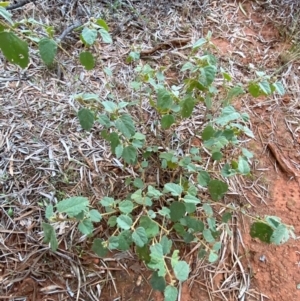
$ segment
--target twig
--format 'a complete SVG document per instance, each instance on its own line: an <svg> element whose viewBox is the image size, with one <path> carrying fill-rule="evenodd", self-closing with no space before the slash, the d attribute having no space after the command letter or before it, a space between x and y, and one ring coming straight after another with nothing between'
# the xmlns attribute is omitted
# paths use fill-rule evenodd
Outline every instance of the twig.
<svg viewBox="0 0 300 301"><path fill-rule="evenodd" d="M70 32L79 27L82 25L80 21L74 21L76 22L72 25L66 28L63 32L58 38L58 43L60 43Z"/></svg>

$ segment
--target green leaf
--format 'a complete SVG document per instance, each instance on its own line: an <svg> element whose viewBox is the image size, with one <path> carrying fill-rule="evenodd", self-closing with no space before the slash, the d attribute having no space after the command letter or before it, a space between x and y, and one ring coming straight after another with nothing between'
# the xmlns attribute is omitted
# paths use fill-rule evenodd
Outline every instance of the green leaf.
<svg viewBox="0 0 300 301"><path fill-rule="evenodd" d="M95 120L94 113L87 109L84 108L79 110L78 115L79 121L82 128L87 131L91 130L92 126L93 128L94 120Z"/></svg>
<svg viewBox="0 0 300 301"><path fill-rule="evenodd" d="M174 267L174 273L176 278L181 282L185 281L189 278L188 277L190 270L189 265L184 261L179 261Z"/></svg>
<svg viewBox="0 0 300 301"><path fill-rule="evenodd" d="M103 29L99 29L99 32L103 41L103 42L108 44L112 43L112 39L110 35L107 30Z"/></svg>
<svg viewBox="0 0 300 301"><path fill-rule="evenodd" d="M225 212L222 216L222 223L226 223L232 218L232 214L229 212Z"/></svg>
<svg viewBox="0 0 300 301"><path fill-rule="evenodd" d="M115 202L114 198L108 197L103 197L103 199L99 202L102 206L107 207L111 207L113 206Z"/></svg>
<svg viewBox="0 0 300 301"><path fill-rule="evenodd" d="M174 196L181 196L182 192L183 192L183 188L179 185L174 183L168 183L164 185L164 190L171 193Z"/></svg>
<svg viewBox="0 0 300 301"><path fill-rule="evenodd" d="M118 159L122 156L123 152L124 149L122 144L118 144L114 149L114 152L115 154ZM119 138L118 139L119 141Z"/></svg>
<svg viewBox="0 0 300 301"><path fill-rule="evenodd" d="M81 52L79 56L80 62L85 68L87 70L92 70L95 66L95 60L91 52L87 51L83 51L85 52Z"/></svg>
<svg viewBox="0 0 300 301"><path fill-rule="evenodd" d="M159 227L152 219L147 216L142 216L140 219L139 224L141 228L142 226L145 230L148 238L152 238L156 236L159 232Z"/></svg>
<svg viewBox="0 0 300 301"><path fill-rule="evenodd" d="M46 243L50 243L51 250L54 252L57 250L58 246L58 242L56 236L55 230L54 229L51 225L46 223L42 223L42 227L44 232L44 240L42 240Z"/></svg>
<svg viewBox="0 0 300 301"><path fill-rule="evenodd" d="M58 212L67 214L71 217L73 217L79 214L83 211L86 211L88 207L89 203L89 201L87 198L83 197L70 197L72 198L65 199L59 202L56 206Z"/></svg>
<svg viewBox="0 0 300 301"><path fill-rule="evenodd" d="M78 224L78 229L82 234L87 235L88 235L92 233L94 228L91 220L89 219L85 219Z"/></svg>
<svg viewBox="0 0 300 301"><path fill-rule="evenodd" d="M112 250L118 249L119 245L119 237L114 236L110 236L108 242L109 242L108 247L111 251Z"/></svg>
<svg viewBox="0 0 300 301"><path fill-rule="evenodd" d="M174 201L175 202L172 202L169 208L170 208L170 213L171 221L175 222L181 219L184 215L186 211L185 210L185 205L183 203Z"/></svg>
<svg viewBox="0 0 300 301"><path fill-rule="evenodd" d="M164 115L161 120L161 125L162 129L167 129L171 127L171 125L175 123L175 119L173 115L171 114L167 114L169 115Z"/></svg>
<svg viewBox="0 0 300 301"><path fill-rule="evenodd" d="M202 187L206 187L210 181L210 177L208 173L205 171L200 171L197 176L197 180L198 182Z"/></svg>
<svg viewBox="0 0 300 301"><path fill-rule="evenodd" d="M87 27L85 27L82 32L81 35L81 37L85 43L85 44L90 45L94 44L95 40L96 42L97 34L97 30L95 29L91 29Z"/></svg>
<svg viewBox="0 0 300 301"><path fill-rule="evenodd" d="M143 189L142 188L144 187L144 183L142 179L138 178L135 178L133 182L133 185L137 188Z"/></svg>
<svg viewBox="0 0 300 301"><path fill-rule="evenodd" d="M248 87L248 90L250 94L254 97L259 97L261 95L261 91L259 85L255 83L250 83Z"/></svg>
<svg viewBox="0 0 300 301"><path fill-rule="evenodd" d="M108 219L107 223L109 226L110 227L115 227L117 223L117 217L116 216L112 216Z"/></svg>
<svg viewBox="0 0 300 301"><path fill-rule="evenodd" d="M101 19L97 19L96 24L100 26L107 31L109 31L109 28L106 22L104 21L106 20Z"/></svg>
<svg viewBox="0 0 300 301"><path fill-rule="evenodd" d="M112 125L111 124L110 120L108 116L104 114L100 114L98 118L98 121L99 123L107 128L108 128Z"/></svg>
<svg viewBox="0 0 300 301"><path fill-rule="evenodd" d="M171 257L171 265L173 269L179 261L179 250L174 250Z"/></svg>
<svg viewBox="0 0 300 301"><path fill-rule="evenodd" d="M104 257L106 256L108 252L108 248L103 245L104 241L101 239L97 238L93 241L92 250L92 251L96 253L99 257Z"/></svg>
<svg viewBox="0 0 300 301"><path fill-rule="evenodd" d="M28 44L24 41L18 38L14 33L10 32L2 31L4 32L0 32L0 48L7 60L12 63L15 64L19 65L23 69L27 67L29 63L29 53Z"/></svg>
<svg viewBox="0 0 300 301"><path fill-rule="evenodd" d="M289 229L284 224L280 224L274 231L270 239L270 242L275 244L278 245L282 244L288 241L290 237L289 233Z"/></svg>
<svg viewBox="0 0 300 301"><path fill-rule="evenodd" d="M128 114L123 114L115 121L115 125L118 130L127 138L131 138L135 133L135 128L134 123L130 115Z"/></svg>
<svg viewBox="0 0 300 301"><path fill-rule="evenodd" d="M201 135L203 140L206 141L213 137L215 135L215 131L211 125L209 125L205 127L202 133L202 135Z"/></svg>
<svg viewBox="0 0 300 301"><path fill-rule="evenodd" d="M207 88L211 85L215 78L216 72L217 71L216 67L211 65L207 65L206 67L200 68L201 76L199 81L203 86Z"/></svg>
<svg viewBox="0 0 300 301"><path fill-rule="evenodd" d="M160 241L161 246L162 244L163 250L163 254L166 255L170 253L172 245L172 240L168 239L167 236L163 236Z"/></svg>
<svg viewBox="0 0 300 301"><path fill-rule="evenodd" d="M136 246L136 253L138 257L138 259L142 261L147 264L151 261L150 253L149 249L147 245L142 246L144 247L140 247Z"/></svg>
<svg viewBox="0 0 300 301"><path fill-rule="evenodd" d="M231 106L227 106L222 109L221 114L216 120L216 123L222 126L226 125L227 124L232 121L238 120L242 116L237 112L236 112L235 108Z"/></svg>
<svg viewBox="0 0 300 301"><path fill-rule="evenodd" d="M122 231L118 237L119 241L119 245L118 249L125 251L129 250L130 247L132 243L132 236L131 231L129 231L125 230L127 231Z"/></svg>
<svg viewBox="0 0 300 301"><path fill-rule="evenodd" d="M228 185L225 183L219 180L211 180L208 185L208 189L211 196L214 201L217 201L221 199L228 190Z"/></svg>
<svg viewBox="0 0 300 301"><path fill-rule="evenodd" d="M213 250L217 252L220 250L222 246L221 242L217 242L213 245L212 250Z"/></svg>
<svg viewBox="0 0 300 301"><path fill-rule="evenodd" d="M127 214L131 213L134 207L133 203L131 201L127 200L120 202L119 205L119 210L123 213Z"/></svg>
<svg viewBox="0 0 300 301"><path fill-rule="evenodd" d="M165 290L166 286L166 282L164 277L159 277L157 271L154 271L152 275L150 281L151 287L155 290L162 292Z"/></svg>
<svg viewBox="0 0 300 301"><path fill-rule="evenodd" d="M169 285L165 288L164 293L164 301L176 301L178 296L178 291L176 287Z"/></svg>
<svg viewBox="0 0 300 301"><path fill-rule="evenodd" d="M151 185L149 185L148 188L147 196L151 197L152 198L157 199L163 195L162 193Z"/></svg>
<svg viewBox="0 0 300 301"><path fill-rule="evenodd" d="M249 159L253 158L253 153L244 148L242 148L242 152L245 157Z"/></svg>
<svg viewBox="0 0 300 301"><path fill-rule="evenodd" d="M129 164L134 164L136 163L137 155L137 151L135 147L131 146L128 146L123 149L123 151L122 156L125 162Z"/></svg>
<svg viewBox="0 0 300 301"><path fill-rule="evenodd" d="M271 238L273 234L274 231L273 230L270 226L265 223L261 222L256 222L251 225L250 234L252 238L258 238L262 241L268 243L272 242L271 241Z"/></svg>
<svg viewBox="0 0 300 301"><path fill-rule="evenodd" d="M184 202L187 203L194 204L198 204L202 202L196 197L189 194L188 194L184 196Z"/></svg>
<svg viewBox="0 0 300 301"><path fill-rule="evenodd" d="M245 92L241 86L236 86L232 88L228 91L227 96L225 100L227 102L231 102L231 100L232 100L236 97L240 95L245 93Z"/></svg>
<svg viewBox="0 0 300 301"><path fill-rule="evenodd" d="M195 50L201 47L205 44L207 43L207 42L206 38L203 38L203 37L199 39L193 44L192 49Z"/></svg>
<svg viewBox="0 0 300 301"><path fill-rule="evenodd" d="M212 235L211 230L207 229L206 228L203 232L203 236L205 240L209 243L213 243L215 240L213 236Z"/></svg>
<svg viewBox="0 0 300 301"><path fill-rule="evenodd" d="M53 208L53 204L52 206L51 204L47 206L45 212L45 217L49 220L52 216L53 218L54 213Z"/></svg>
<svg viewBox="0 0 300 301"><path fill-rule="evenodd" d="M89 215L92 222L100 222L102 218L102 216L98 210L93 209L89 211Z"/></svg>
<svg viewBox="0 0 300 301"><path fill-rule="evenodd" d="M213 216L213 212L212 208L209 204L205 203L202 207L206 215L206 216L210 217Z"/></svg>
<svg viewBox="0 0 300 301"><path fill-rule="evenodd" d="M281 82L276 82L272 84L272 85L279 94L279 95L283 95L285 94L285 90Z"/></svg>
<svg viewBox="0 0 300 301"><path fill-rule="evenodd" d="M4 7L0 6L0 16L1 16L12 25L15 23L12 21L10 12L6 9ZM0 41L1 43L1 39Z"/></svg>
<svg viewBox="0 0 300 301"><path fill-rule="evenodd" d="M171 95L166 89L162 88L161 88L157 90L157 107L162 110L170 109L172 105L173 101Z"/></svg>
<svg viewBox="0 0 300 301"><path fill-rule="evenodd" d="M202 232L204 229L204 223L200 220L198 220L194 217L186 216L184 219L188 228L192 229L196 232Z"/></svg>
<svg viewBox="0 0 300 301"><path fill-rule="evenodd" d="M208 261L211 263L213 263L217 261L218 259L218 254L211 250L209 254Z"/></svg>
<svg viewBox="0 0 300 301"><path fill-rule="evenodd" d="M212 159L216 161L220 161L222 159L223 155L221 152L214 152L212 155Z"/></svg>
<svg viewBox="0 0 300 301"><path fill-rule="evenodd" d="M129 216L125 215L120 215L117 219L117 223L120 228L125 230L129 230L131 228L132 224L132 220Z"/></svg>
<svg viewBox="0 0 300 301"><path fill-rule="evenodd" d="M260 88L262 92L266 95L270 95L272 93L271 88L269 82L265 80L265 81L260 82L259 85Z"/></svg>
<svg viewBox="0 0 300 301"><path fill-rule="evenodd" d="M47 66L51 65L53 63L55 56L57 52L57 44L54 40L46 38L44 38L39 41L39 51L42 59Z"/></svg>
<svg viewBox="0 0 300 301"><path fill-rule="evenodd" d="M188 95L189 96L186 96L184 100L180 103L181 109L181 115L183 118L187 118L190 117L193 111L195 104L195 100L192 96Z"/></svg>
<svg viewBox="0 0 300 301"><path fill-rule="evenodd" d="M132 234L132 239L138 247L143 247L148 241L147 235L145 229L142 227L138 227Z"/></svg>
<svg viewBox="0 0 300 301"><path fill-rule="evenodd" d="M238 170L241 174L246 175L248 175L250 172L250 167L247 161L247 160L243 159L245 158L241 156L239 156L238 166Z"/></svg>
<svg viewBox="0 0 300 301"><path fill-rule="evenodd" d="M110 133L108 137L108 141L110 141L111 150L114 155L116 151L116 149L120 144L120 140L118 134L115 132L111 132L113 133ZM124 152L124 149L123 150ZM123 156L123 153L122 154Z"/></svg>
<svg viewBox="0 0 300 301"><path fill-rule="evenodd" d="M105 110L109 113L113 113L117 111L118 109L118 108L117 104L111 101L102 101L101 103L104 107Z"/></svg>

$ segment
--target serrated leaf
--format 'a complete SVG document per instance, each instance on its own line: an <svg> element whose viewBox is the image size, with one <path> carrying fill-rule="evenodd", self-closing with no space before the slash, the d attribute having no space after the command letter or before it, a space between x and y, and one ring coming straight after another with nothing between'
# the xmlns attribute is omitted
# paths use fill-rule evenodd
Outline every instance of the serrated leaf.
<svg viewBox="0 0 300 301"><path fill-rule="evenodd" d="M148 241L147 235L145 229L142 227L138 227L132 234L132 239L135 244L139 247L143 247Z"/></svg>
<svg viewBox="0 0 300 301"><path fill-rule="evenodd" d="M136 148L130 145L130 146L125 147L123 150L122 157L126 163L131 164L135 164L137 159L137 152Z"/></svg>
<svg viewBox="0 0 300 301"><path fill-rule="evenodd" d="M117 111L118 109L118 108L117 104L112 101L102 101L101 103L104 107L105 110L109 113L113 113Z"/></svg>
<svg viewBox="0 0 300 301"><path fill-rule="evenodd" d="M255 83L250 83L248 87L248 90L250 94L254 97L259 97L261 95L261 91L259 85Z"/></svg>
<svg viewBox="0 0 300 301"><path fill-rule="evenodd" d="M117 159L118 157L118 159L122 156L124 148L122 144L118 144L114 149L114 152L116 156Z"/></svg>
<svg viewBox="0 0 300 301"><path fill-rule="evenodd" d="M176 287L169 285L165 288L164 293L164 301L176 301L178 296L178 291Z"/></svg>
<svg viewBox="0 0 300 301"><path fill-rule="evenodd" d="M104 21L106 20L101 19L97 19L96 24L100 26L107 31L109 31L109 28L106 22Z"/></svg>
<svg viewBox="0 0 300 301"><path fill-rule="evenodd" d="M284 224L280 224L274 231L270 239L270 242L275 244L278 245L282 244L288 241L290 237L289 233L289 229Z"/></svg>
<svg viewBox="0 0 300 301"><path fill-rule="evenodd" d="M137 188L143 189L142 188L144 187L144 183L142 179L138 178L135 178L133 182L133 185Z"/></svg>
<svg viewBox="0 0 300 301"><path fill-rule="evenodd" d="M202 187L206 187L210 181L210 177L208 173L205 171L200 171L197 176L197 180L198 182Z"/></svg>
<svg viewBox="0 0 300 301"><path fill-rule="evenodd" d="M270 226L265 223L261 222L256 222L251 225L250 234L252 238L258 238L262 241L268 243L272 242L271 241L271 238L273 234L274 231L273 230Z"/></svg>
<svg viewBox="0 0 300 301"><path fill-rule="evenodd" d="M226 125L227 124L232 121L238 120L241 116L240 113L236 112L235 108L231 106L227 106L222 109L221 114L216 120L216 123L222 126Z"/></svg>
<svg viewBox="0 0 300 301"><path fill-rule="evenodd" d="M202 207L206 215L206 216L210 217L213 216L213 212L212 208L209 204L205 203Z"/></svg>
<svg viewBox="0 0 300 301"><path fill-rule="evenodd" d="M50 247L53 252L54 252L57 250L58 246L58 242L56 236L55 230L54 229L51 225L46 223L42 223L42 226L44 234L44 242L46 243L50 243Z"/></svg>
<svg viewBox="0 0 300 301"><path fill-rule="evenodd" d="M115 216L111 216L111 218L110 216L107 222L107 223L109 226L110 227L115 227L117 223L117 217Z"/></svg>
<svg viewBox="0 0 300 301"><path fill-rule="evenodd" d="M94 121L95 120L94 113L92 112L88 109L82 108L84 109L80 109L78 113L78 116L80 124L83 129L88 131L93 127Z"/></svg>
<svg viewBox="0 0 300 301"><path fill-rule="evenodd" d="M161 246L162 244L163 250L163 254L166 255L170 253L172 245L172 240L168 239L167 236L163 236L160 241Z"/></svg>
<svg viewBox="0 0 300 301"><path fill-rule="evenodd" d="M200 68L201 76L199 81L203 86L207 88L211 85L215 78L216 72L217 71L216 67L211 65L207 65L206 67Z"/></svg>
<svg viewBox="0 0 300 301"><path fill-rule="evenodd" d="M108 242L109 243L108 246L109 249L112 250L118 249L119 245L119 237L114 236L110 236L112 237L109 237Z"/></svg>
<svg viewBox="0 0 300 301"><path fill-rule="evenodd" d="M159 88L161 89L157 89L157 107L162 110L170 109L172 105L173 101L170 92L163 88Z"/></svg>
<svg viewBox="0 0 300 301"><path fill-rule="evenodd" d="M266 81L263 81L258 84L262 92L266 95L270 95L272 93L271 88L269 82L265 80Z"/></svg>
<svg viewBox="0 0 300 301"><path fill-rule="evenodd" d="M196 197L192 195L188 194L186 195L185 195L183 200L184 200L185 203L194 204L198 204L202 202Z"/></svg>
<svg viewBox="0 0 300 301"><path fill-rule="evenodd" d="M151 185L149 185L148 188L147 196L151 197L152 198L157 199L163 195L162 193Z"/></svg>
<svg viewBox="0 0 300 301"><path fill-rule="evenodd" d="M221 242L217 242L213 245L212 250L215 250L213 251L217 252L221 249L222 245Z"/></svg>
<svg viewBox="0 0 300 301"><path fill-rule="evenodd" d="M114 198L108 197L103 197L103 199L99 202L102 206L107 207L112 207L114 204L115 203Z"/></svg>
<svg viewBox="0 0 300 301"><path fill-rule="evenodd" d="M103 42L108 44L112 43L112 38L108 31L104 29L99 29L99 32L103 41Z"/></svg>
<svg viewBox="0 0 300 301"><path fill-rule="evenodd" d="M57 51L57 43L53 40L48 38L44 38L39 41L39 52L41 56L42 59L47 66L51 65L54 61Z"/></svg>
<svg viewBox="0 0 300 301"><path fill-rule="evenodd" d="M229 212L225 212L222 216L222 221L223 223L227 223L232 217L232 214Z"/></svg>
<svg viewBox="0 0 300 301"><path fill-rule="evenodd" d="M155 290L162 292L165 290L166 286L166 282L164 277L159 277L157 272L155 270L152 275L150 281L151 287Z"/></svg>
<svg viewBox="0 0 300 301"><path fill-rule="evenodd" d="M23 69L27 67L29 63L29 53L28 44L24 41L18 38L14 33L10 32L2 31L4 32L0 32L0 48L4 55L7 60L12 63L15 64L19 65Z"/></svg>
<svg viewBox="0 0 300 301"><path fill-rule="evenodd" d="M131 213L134 207L133 203L131 201L127 200L120 202L119 205L119 210L123 213L127 214Z"/></svg>
<svg viewBox="0 0 300 301"><path fill-rule="evenodd" d="M114 155L116 153L116 149L120 144L121 143L119 137L119 135L115 132L113 132L109 134L108 139L108 140L110 143L111 150ZM123 151L122 154L123 156ZM123 150L124 152L124 149Z"/></svg>
<svg viewBox="0 0 300 301"><path fill-rule="evenodd" d="M147 264L151 261L150 253L149 249L147 245L142 246L144 247L140 247L136 246L136 253L138 257L138 259L142 261Z"/></svg>
<svg viewBox="0 0 300 301"><path fill-rule="evenodd" d="M193 44L192 48L195 50L199 48L205 44L206 44L207 41L205 37L204 39L203 37L199 39Z"/></svg>
<svg viewBox="0 0 300 301"><path fill-rule="evenodd" d="M132 220L129 216L125 215L120 215L117 219L117 223L120 228L125 230L129 230L131 228L132 224Z"/></svg>
<svg viewBox="0 0 300 301"><path fill-rule="evenodd" d="M70 197L72 198L65 199L57 203L56 207L58 211L59 212L68 214L68 216L73 217L79 214L83 211L86 211L88 207L89 203L89 201L87 198L83 197Z"/></svg>
<svg viewBox="0 0 300 301"><path fill-rule="evenodd" d="M211 180L208 185L208 189L212 199L215 201L217 201L221 199L228 190L228 186L226 183L219 180Z"/></svg>
<svg viewBox="0 0 300 301"><path fill-rule="evenodd" d="M209 254L208 261L211 263L213 263L217 261L218 259L218 254L217 254L213 251L211 250Z"/></svg>
<svg viewBox="0 0 300 301"><path fill-rule="evenodd" d="M78 229L82 234L87 235L88 235L92 233L94 228L91 220L89 219L85 219L78 224Z"/></svg>
<svg viewBox="0 0 300 301"><path fill-rule="evenodd" d="M190 117L193 111L195 104L195 99L191 96L187 95L184 99L180 104L181 108L181 115L183 118L187 118Z"/></svg>
<svg viewBox="0 0 300 301"><path fill-rule="evenodd" d="M119 245L118 249L123 251L127 251L130 247L132 243L132 240L131 231L127 230L126 231L122 231L118 237L119 241Z"/></svg>
<svg viewBox="0 0 300 301"><path fill-rule="evenodd" d="M91 29L87 27L85 27L82 32L81 35L82 38L84 42L88 45L93 45L97 38L97 30L95 29Z"/></svg>
<svg viewBox="0 0 300 301"><path fill-rule="evenodd" d="M181 219L184 215L186 211L185 210L185 205L183 203L174 201L175 202L172 202L169 208L170 208L170 215L171 221L175 222Z"/></svg>
<svg viewBox="0 0 300 301"><path fill-rule="evenodd" d="M98 121L99 123L107 128L108 128L112 125L111 124L110 120L108 116L104 114L100 114L98 117Z"/></svg>
<svg viewBox="0 0 300 301"><path fill-rule="evenodd" d="M52 206L51 204L47 206L45 212L45 217L49 220L52 216L53 218L54 213L53 208L53 204Z"/></svg>
<svg viewBox="0 0 300 301"><path fill-rule="evenodd" d="M285 90L281 82L276 82L272 84L272 85L279 94L279 95L283 95L285 94Z"/></svg>
<svg viewBox="0 0 300 301"><path fill-rule="evenodd" d="M221 152L217 151L218 152L214 152L212 155L212 159L216 161L220 161L222 159L223 155Z"/></svg>
<svg viewBox="0 0 300 301"><path fill-rule="evenodd" d="M159 227L150 217L146 216L142 216L140 219L139 225L145 229L146 233L148 238L152 238L156 236L159 232Z"/></svg>
<svg viewBox="0 0 300 301"><path fill-rule="evenodd" d="M175 276L180 282L186 281L188 279L189 271L190 273L190 268L186 261L179 261L173 268Z"/></svg>
<svg viewBox="0 0 300 301"><path fill-rule="evenodd" d="M93 209L89 211L89 215L92 222L100 222L102 218L102 216L98 210Z"/></svg>
<svg viewBox="0 0 300 301"><path fill-rule="evenodd" d="M87 51L83 51L85 52L81 52L79 56L80 63L84 66L86 70L92 70L95 66L95 60L91 52Z"/></svg>
<svg viewBox="0 0 300 301"><path fill-rule="evenodd" d="M127 138L131 138L135 133L135 128L134 123L130 115L128 114L123 114L115 121L115 125L118 130Z"/></svg>
<svg viewBox="0 0 300 301"><path fill-rule="evenodd" d="M203 140L206 141L210 139L215 135L215 131L211 125L209 125L205 127L202 133L202 135L201 135Z"/></svg>
<svg viewBox="0 0 300 301"><path fill-rule="evenodd" d="M0 6L0 16L1 16L12 25L14 24L14 23L11 18L11 13L6 9L2 6ZM9 6L9 1L8 4Z"/></svg>
<svg viewBox="0 0 300 301"><path fill-rule="evenodd" d="M213 237L210 229L205 229L203 232L203 236L206 241L206 242L211 243L213 243L215 241L214 237Z"/></svg>
<svg viewBox="0 0 300 301"><path fill-rule="evenodd" d="M242 148L242 152L245 157L249 159L253 158L253 153L244 148Z"/></svg>
<svg viewBox="0 0 300 301"><path fill-rule="evenodd" d="M247 175L250 173L250 169L251 170L249 165L247 161L244 157L240 156L238 162L238 170L241 174L246 175Z"/></svg>
<svg viewBox="0 0 300 301"><path fill-rule="evenodd" d="M184 219L188 228L192 229L196 232L202 232L204 229L204 223L200 220L198 220L194 217L186 216Z"/></svg>
<svg viewBox="0 0 300 301"><path fill-rule="evenodd" d="M175 123L175 119L173 115L171 114L167 114L169 115L164 115L161 120L161 125L162 129L168 129L172 126L171 125Z"/></svg>
<svg viewBox="0 0 300 301"><path fill-rule="evenodd" d="M236 86L232 88L228 91L225 101L228 102L230 102L232 100L236 97L244 93L245 93L242 87L240 86Z"/></svg>
<svg viewBox="0 0 300 301"><path fill-rule="evenodd" d="M166 190L166 191L171 193L174 196L181 196L182 192L183 192L183 188L179 185L174 183L168 183L164 185L164 190Z"/></svg>
<svg viewBox="0 0 300 301"><path fill-rule="evenodd" d="M104 241L101 239L97 238L93 241L92 250L92 251L96 253L99 257L104 257L106 256L108 252L108 248L103 245Z"/></svg>

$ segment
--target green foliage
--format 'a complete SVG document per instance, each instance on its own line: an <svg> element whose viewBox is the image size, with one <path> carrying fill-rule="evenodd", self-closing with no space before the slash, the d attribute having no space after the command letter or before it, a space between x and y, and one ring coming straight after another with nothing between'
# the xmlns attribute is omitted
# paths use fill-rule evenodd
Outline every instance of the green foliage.
<svg viewBox="0 0 300 301"><path fill-rule="evenodd" d="M241 140L246 137L253 138L253 134L249 127L249 116L236 110L232 105L232 100L248 91L252 95L258 95L284 92L280 83L272 83L265 74L257 73L258 79L245 86L231 84L232 77L218 65L215 57L209 53L210 35L195 42L189 61L184 63L181 69L183 81L179 86L169 87L166 83L162 69L157 71L148 65L139 65L139 55L135 52L130 52L127 63L137 64L136 70L137 78L131 85L132 89L139 91L141 98L147 98L156 115L154 120L150 120L159 133L156 137L142 121L131 112L141 112L141 107L135 102L116 100L112 97L103 99L94 94L83 93L74 97L82 106L78 113L79 122L84 130L90 131L94 125L100 128L100 135L110 147L112 154L127 168L134 168L137 178L127 178L124 186L128 187L128 195L103 197L96 205L98 209L90 209L89 199L82 197L74 197L62 200L55 205L46 207L46 218L50 221L44 228L45 242L50 243L52 250L56 250L55 232L52 224L62 220L77 223L81 234L92 235L95 223L102 223L106 225L110 235L108 239L97 238L93 240L92 249L98 256L105 257L110 250L133 250L153 273L150 282L153 288L163 292L167 301L177 300L178 293L176 283L185 281L189 278L190 268L188 263L180 259L179 249L175 248L171 237L177 236L181 243L201 246L198 252L199 258L204 258L211 263L218 261L222 247L221 234L223 230L231 234L230 223L235 210L223 204L222 200L229 190L227 178L236 175L250 175L253 154L242 146ZM181 154L171 146L169 138L180 140L176 135L176 127L193 115L195 108L203 105L206 111L203 131L195 133L201 138L201 146L183 149ZM269 243L279 244L285 242L293 233L292 228L282 224L277 217L268 217L263 221L256 221L251 228L251 235ZM105 42L110 42L109 36L105 34L108 30L106 23L100 19L84 26L80 37L87 49L96 42L99 34ZM92 53L86 51L80 54L81 63L89 70L95 66ZM225 93L223 100L218 100L219 92L218 87L214 84L216 77L223 78ZM147 175L153 174L154 169L160 177L149 183ZM216 212L215 205L225 208L221 216ZM211 164L202 161L202 156L209 156ZM215 163L223 166L221 170L215 169Z"/></svg>

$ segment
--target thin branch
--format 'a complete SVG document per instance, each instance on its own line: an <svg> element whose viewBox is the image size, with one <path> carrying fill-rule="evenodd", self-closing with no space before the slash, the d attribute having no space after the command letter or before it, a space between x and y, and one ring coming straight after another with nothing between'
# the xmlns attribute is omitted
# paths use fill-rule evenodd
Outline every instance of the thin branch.
<svg viewBox="0 0 300 301"><path fill-rule="evenodd" d="M38 0L24 0L22 1L21 1L15 4L10 5L6 7L6 10L11 10L16 9L22 7L27 4L31 2L34 3Z"/></svg>

